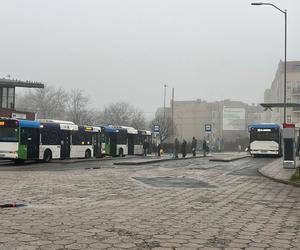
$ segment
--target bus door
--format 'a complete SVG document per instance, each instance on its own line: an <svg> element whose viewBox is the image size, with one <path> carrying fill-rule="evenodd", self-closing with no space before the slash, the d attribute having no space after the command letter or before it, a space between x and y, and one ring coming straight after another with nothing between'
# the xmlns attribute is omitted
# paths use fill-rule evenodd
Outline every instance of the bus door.
<svg viewBox="0 0 300 250"><path fill-rule="evenodd" d="M94 153L94 157L101 157L101 140L100 135L102 134L98 133L93 133L93 143Z"/></svg>
<svg viewBox="0 0 300 250"><path fill-rule="evenodd" d="M69 158L70 156L70 131L66 130L60 130L60 139L61 149L61 153L60 157L63 158Z"/></svg>
<svg viewBox="0 0 300 250"><path fill-rule="evenodd" d="M20 150L23 151L20 155L21 157L19 158L30 160L34 159L38 159L39 155L39 129L37 128L21 128L21 133Z"/></svg>
<svg viewBox="0 0 300 250"><path fill-rule="evenodd" d="M128 155L134 155L134 134L128 134Z"/></svg>
<svg viewBox="0 0 300 250"><path fill-rule="evenodd" d="M110 145L110 155L113 156L117 155L117 133L113 132L114 133L109 133Z"/></svg>

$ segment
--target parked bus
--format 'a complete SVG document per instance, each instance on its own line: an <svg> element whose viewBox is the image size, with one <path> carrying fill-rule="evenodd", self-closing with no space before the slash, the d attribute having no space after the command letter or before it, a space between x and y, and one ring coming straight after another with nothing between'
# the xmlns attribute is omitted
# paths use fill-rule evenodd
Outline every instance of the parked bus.
<svg viewBox="0 0 300 250"><path fill-rule="evenodd" d="M46 163L52 159L100 157L101 153L100 134L101 129L98 127L78 126L69 122L64 123L32 121L0 118L0 158L13 160L19 162L29 160L44 160Z"/></svg>
<svg viewBox="0 0 300 250"><path fill-rule="evenodd" d="M39 159L39 147L38 149L39 141L39 133L40 123L36 121L32 121L11 119L1 118L0 121L0 159L7 159L17 161L34 160Z"/></svg>
<svg viewBox="0 0 300 250"><path fill-rule="evenodd" d="M102 139L102 145L105 149L105 153L106 155L115 156L124 156L128 154L128 147L127 130L123 128L114 126L104 126L103 132Z"/></svg>
<svg viewBox="0 0 300 250"><path fill-rule="evenodd" d="M138 138L138 130L132 127L130 127L122 126L121 128L126 130L127 132L128 151L128 155L134 155L139 154L139 144L137 144Z"/></svg>
<svg viewBox="0 0 300 250"><path fill-rule="evenodd" d="M63 123L59 123L64 121L53 122L42 122L40 126L41 127L40 154L40 158L47 162L48 160L60 158L60 159L71 158L82 158L101 157L101 150L100 137L101 127L84 126L80 126L70 123L72 122Z"/></svg>
<svg viewBox="0 0 300 250"><path fill-rule="evenodd" d="M261 124L252 124L249 126L250 140L249 150L250 154L254 156L255 157L261 155L268 155L281 156L282 154L282 131L280 125L272 123L263 123Z"/></svg>
<svg viewBox="0 0 300 250"><path fill-rule="evenodd" d="M134 148L134 154L137 155L143 155L144 153L144 143L147 148L147 153L152 153L150 152L151 140L151 131L145 130L138 130L138 133L136 137L135 135Z"/></svg>

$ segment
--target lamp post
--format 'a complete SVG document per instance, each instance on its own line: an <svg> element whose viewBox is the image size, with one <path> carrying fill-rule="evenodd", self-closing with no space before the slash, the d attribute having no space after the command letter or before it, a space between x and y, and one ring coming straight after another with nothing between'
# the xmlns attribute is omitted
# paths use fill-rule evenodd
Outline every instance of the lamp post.
<svg viewBox="0 0 300 250"><path fill-rule="evenodd" d="M279 8L275 5L271 3L257 2L253 3L250 4L252 5L257 5L255 6L262 5L269 5L275 8L285 15L285 37L284 54L284 103L284 112L283 123L286 123L286 85L287 81L286 76L287 63L286 59L287 51L287 10L283 10Z"/></svg>

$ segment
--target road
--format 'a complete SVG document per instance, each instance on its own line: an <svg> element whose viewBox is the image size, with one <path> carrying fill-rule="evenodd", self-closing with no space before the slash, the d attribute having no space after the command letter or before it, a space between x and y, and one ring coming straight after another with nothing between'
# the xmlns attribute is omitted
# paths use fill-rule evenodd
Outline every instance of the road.
<svg viewBox="0 0 300 250"><path fill-rule="evenodd" d="M96 162L60 163L0 166L0 191L1 203L16 202L26 205L25 207L0 209L0 249L162 249L300 249L300 188L274 182L259 175L256 170L274 159L257 159L249 158L229 163L209 162L207 158L201 158L181 161L173 161L137 166L117 166L112 164L119 159Z"/></svg>

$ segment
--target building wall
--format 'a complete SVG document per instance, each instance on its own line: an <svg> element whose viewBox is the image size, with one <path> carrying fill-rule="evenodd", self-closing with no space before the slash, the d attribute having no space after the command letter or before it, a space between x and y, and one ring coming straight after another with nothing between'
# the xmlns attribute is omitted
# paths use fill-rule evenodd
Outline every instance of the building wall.
<svg viewBox="0 0 300 250"><path fill-rule="evenodd" d="M189 143L194 135L199 140L203 140L204 138L212 143L220 140L225 144L236 144L237 140L241 140L248 137L248 124L255 122L261 122L263 109L261 107L254 105L251 106L242 102L226 100L215 102L208 102L200 100L194 101L174 101L174 121L176 137L181 141L185 138ZM223 107L237 108L241 108L245 109L245 127L241 130L223 130ZM212 124L212 133L209 134L205 132L205 124Z"/></svg>
<svg viewBox="0 0 300 250"><path fill-rule="evenodd" d="M300 103L300 61L288 61L287 64L287 88L286 97L287 103ZM269 103L283 103L284 89L284 62L280 61L277 68L274 79L271 85L271 88L265 91L264 102ZM268 122L281 123L283 122L283 108L273 108L272 111L268 111L266 117L268 118ZM297 126L300 127L300 110L296 108L287 108L287 122L296 123Z"/></svg>

